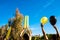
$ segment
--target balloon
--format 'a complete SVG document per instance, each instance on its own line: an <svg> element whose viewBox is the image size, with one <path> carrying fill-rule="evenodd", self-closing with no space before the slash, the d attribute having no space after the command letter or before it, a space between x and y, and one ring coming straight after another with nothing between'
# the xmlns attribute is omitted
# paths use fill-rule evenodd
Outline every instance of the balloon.
<svg viewBox="0 0 60 40"><path fill-rule="evenodd" d="M51 25L55 25L57 21L55 17L56 16L52 16L51 15L50 20Z"/></svg>
<svg viewBox="0 0 60 40"><path fill-rule="evenodd" d="M48 22L48 18L46 17L42 17L41 20L41 22L43 25L47 23Z"/></svg>

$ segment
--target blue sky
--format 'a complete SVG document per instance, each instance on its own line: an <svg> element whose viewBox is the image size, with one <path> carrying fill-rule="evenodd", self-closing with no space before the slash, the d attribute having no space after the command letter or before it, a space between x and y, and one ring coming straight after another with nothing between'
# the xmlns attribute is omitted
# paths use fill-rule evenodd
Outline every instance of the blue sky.
<svg viewBox="0 0 60 40"><path fill-rule="evenodd" d="M57 23L56 24L59 31L60 33L60 0L0 0L0 26L4 25L8 23L8 19L14 17L16 9L17 7L21 13L25 16L25 15L29 15L30 19L29 17L30 21L30 28L32 31L32 35L38 35L38 34L42 35L42 33L40 25L40 21L41 17L45 16L48 17L48 20L51 15L55 15L57 19ZM49 34L52 33L50 34L56 33L54 29L50 24L49 21L44 27L45 32Z"/></svg>

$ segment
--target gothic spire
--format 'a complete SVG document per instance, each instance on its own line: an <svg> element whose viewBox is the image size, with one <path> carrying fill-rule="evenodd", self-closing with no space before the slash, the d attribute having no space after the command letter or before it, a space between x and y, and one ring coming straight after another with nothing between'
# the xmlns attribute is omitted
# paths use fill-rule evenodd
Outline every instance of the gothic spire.
<svg viewBox="0 0 60 40"><path fill-rule="evenodd" d="M19 11L17 7L16 12L16 18L20 18L19 17L23 18L23 16Z"/></svg>

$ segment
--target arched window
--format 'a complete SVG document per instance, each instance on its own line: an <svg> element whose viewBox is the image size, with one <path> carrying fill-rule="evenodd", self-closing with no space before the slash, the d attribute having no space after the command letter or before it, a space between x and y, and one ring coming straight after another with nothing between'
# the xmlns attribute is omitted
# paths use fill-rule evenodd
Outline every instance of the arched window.
<svg viewBox="0 0 60 40"><path fill-rule="evenodd" d="M26 32L23 36L24 40L29 40L29 37L27 33Z"/></svg>

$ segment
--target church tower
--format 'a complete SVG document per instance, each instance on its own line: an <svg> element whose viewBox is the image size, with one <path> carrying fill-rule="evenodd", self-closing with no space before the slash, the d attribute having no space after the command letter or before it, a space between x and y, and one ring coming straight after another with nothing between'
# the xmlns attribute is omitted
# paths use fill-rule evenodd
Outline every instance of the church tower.
<svg viewBox="0 0 60 40"><path fill-rule="evenodd" d="M23 19L23 15L19 12L18 7L16 10L16 14L14 18L10 21L12 29L11 35L12 35L14 39L19 40L19 39L27 40L31 40L31 33L32 33L30 29L29 28L29 16L25 16ZM23 28L22 24L24 18L24 26ZM22 38L20 38L20 37L21 37Z"/></svg>
<svg viewBox="0 0 60 40"><path fill-rule="evenodd" d="M21 26L22 24L21 25L23 17L21 13L20 14L17 8L16 11L15 20L16 18L15 22L16 20L16 28L18 29L17 33L21 33L20 36L25 40L31 40L31 30L29 28L29 16L25 16L24 19L24 27Z"/></svg>

